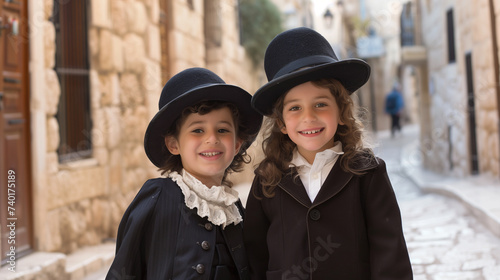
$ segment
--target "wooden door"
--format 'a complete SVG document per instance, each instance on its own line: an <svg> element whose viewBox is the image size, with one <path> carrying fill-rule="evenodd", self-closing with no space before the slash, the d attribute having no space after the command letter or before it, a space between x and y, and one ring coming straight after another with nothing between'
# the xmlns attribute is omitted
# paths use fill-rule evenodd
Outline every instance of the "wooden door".
<svg viewBox="0 0 500 280"><path fill-rule="evenodd" d="M27 0L0 0L0 16L1 20L0 27L0 71L3 75L0 79L0 152L1 156L0 165L0 210L1 256L2 264L8 260L7 254L13 255L11 248L15 248L16 259L30 251L32 247L31 177L30 160L29 100L28 77L28 51Z"/></svg>

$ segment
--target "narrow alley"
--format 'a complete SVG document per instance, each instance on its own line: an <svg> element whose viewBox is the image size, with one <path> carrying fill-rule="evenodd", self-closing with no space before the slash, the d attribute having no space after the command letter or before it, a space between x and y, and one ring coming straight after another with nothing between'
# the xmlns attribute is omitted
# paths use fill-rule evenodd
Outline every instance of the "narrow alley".
<svg viewBox="0 0 500 280"><path fill-rule="evenodd" d="M418 130L414 127L405 127L401 135L397 135L394 139L384 132L378 134L375 139L378 145L375 149L377 155L386 161L390 178L396 193L402 214L403 223L405 236L414 272L414 279L418 280L429 279L443 280L447 279L460 280L500 279L500 238L492 233L458 201L452 198L433 193L423 193L410 179L406 174L412 170L403 170L401 160L404 155L405 147L418 140Z"/></svg>

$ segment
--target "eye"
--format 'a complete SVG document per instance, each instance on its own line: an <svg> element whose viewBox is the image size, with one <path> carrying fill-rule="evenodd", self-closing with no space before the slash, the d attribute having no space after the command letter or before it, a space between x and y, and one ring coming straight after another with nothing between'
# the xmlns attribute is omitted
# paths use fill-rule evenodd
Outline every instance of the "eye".
<svg viewBox="0 0 500 280"><path fill-rule="evenodd" d="M195 133L203 133L204 132L203 129L193 129L192 132Z"/></svg>
<svg viewBox="0 0 500 280"><path fill-rule="evenodd" d="M327 105L326 103L318 103L318 105L317 103L315 107L319 108L324 107L328 106Z"/></svg>
<svg viewBox="0 0 500 280"><path fill-rule="evenodd" d="M292 106L287 110L292 111L296 111L300 110L300 107L298 106Z"/></svg>
<svg viewBox="0 0 500 280"><path fill-rule="evenodd" d="M218 129L218 133L229 133L230 131L231 130L225 129Z"/></svg>

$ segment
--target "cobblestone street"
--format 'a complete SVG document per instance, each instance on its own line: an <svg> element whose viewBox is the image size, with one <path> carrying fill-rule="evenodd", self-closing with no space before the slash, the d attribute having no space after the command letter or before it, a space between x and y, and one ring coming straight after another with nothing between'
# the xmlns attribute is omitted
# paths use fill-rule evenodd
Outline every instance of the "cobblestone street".
<svg viewBox="0 0 500 280"><path fill-rule="evenodd" d="M432 193L422 193L419 189L406 175L401 166L401 160L403 147L418 139L418 132L412 128L403 129L403 133L393 139L382 133L376 140L379 145L375 149L377 155L384 159L387 163L390 178L398 198L402 216L405 235L416 280L430 279L443 280L488 279L486 280L500 279L500 238L494 235L482 224L459 202L452 198Z"/></svg>

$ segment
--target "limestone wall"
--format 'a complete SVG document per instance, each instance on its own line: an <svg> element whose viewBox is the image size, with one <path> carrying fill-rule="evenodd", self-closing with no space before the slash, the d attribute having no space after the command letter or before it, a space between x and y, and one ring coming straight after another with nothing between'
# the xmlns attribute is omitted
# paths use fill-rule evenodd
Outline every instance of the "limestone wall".
<svg viewBox="0 0 500 280"><path fill-rule="evenodd" d="M498 118L495 87L493 53L488 0L483 0L473 3L464 0L456 1L426 1L423 5L422 14L424 44L428 47L429 90L431 97L431 134L426 136L428 140L424 147L430 169L458 176L465 176L470 174L470 158L469 137L474 128L469 126L468 121L467 89L465 63L465 54L472 53L472 61L476 117L476 129L480 173L491 173L495 175L499 175L498 130ZM448 64L447 38L446 33L446 11L453 7L455 30L456 62Z"/></svg>
<svg viewBox="0 0 500 280"><path fill-rule="evenodd" d="M45 201L34 204L43 206L35 210L45 212L44 221L35 235L38 242L38 250L70 252L82 246L100 243L103 238L114 236L116 232L116 227L126 207L144 181L153 175L153 169L143 151L143 137L145 129L153 113L150 109L152 103L156 103L161 87L159 62L161 58L158 23L159 14L157 1L118 1L100 0L90 2L89 41L91 64L91 114L93 126L90 133L92 141L93 153L91 158L63 164L58 163L57 149L59 144L59 131L58 122L55 117L60 93L59 83L54 69L55 45L55 30L53 25L48 19L51 14L53 1L45 1L46 7L44 51L45 63L46 127L46 186L42 186L47 194L43 197L34 197Z"/></svg>

